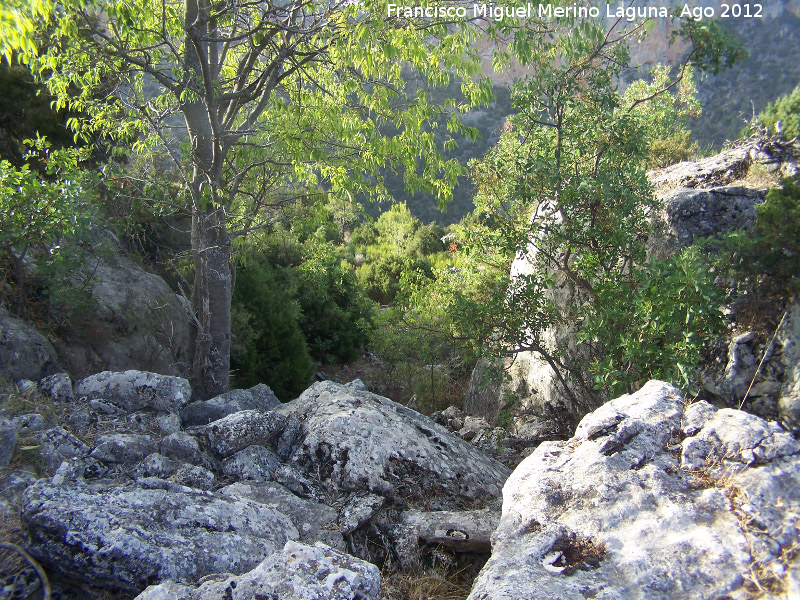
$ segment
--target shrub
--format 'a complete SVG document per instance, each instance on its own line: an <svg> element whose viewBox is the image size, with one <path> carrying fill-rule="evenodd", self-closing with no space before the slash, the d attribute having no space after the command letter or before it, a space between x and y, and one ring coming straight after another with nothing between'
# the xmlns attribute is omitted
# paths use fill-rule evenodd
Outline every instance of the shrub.
<svg viewBox="0 0 800 600"><path fill-rule="evenodd" d="M282 401L291 400L306 388L313 369L304 337L299 325L299 310L289 290L287 278L263 261L254 260L249 264L238 269L232 302L236 309L235 336L242 330L244 339L232 349L232 366L237 387L247 387L265 382Z"/></svg>

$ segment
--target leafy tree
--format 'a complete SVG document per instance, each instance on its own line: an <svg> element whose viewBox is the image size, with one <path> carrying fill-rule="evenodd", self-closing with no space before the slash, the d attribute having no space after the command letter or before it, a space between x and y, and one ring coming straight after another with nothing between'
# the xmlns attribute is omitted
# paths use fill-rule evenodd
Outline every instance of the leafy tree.
<svg viewBox="0 0 800 600"><path fill-rule="evenodd" d="M594 363L602 372L601 383L623 387L635 385L637 376L670 376L675 373L657 360L650 346L633 346L648 318L666 348L680 348L685 335L686 303L695 299L691 280L698 270L694 263L644 267L649 212L657 206L644 171L649 144L669 130L670 122L689 113L681 94L670 93L689 72L684 68L671 80L658 70L653 84L635 86L627 96L618 91L619 72L628 62L627 42L633 33L590 20L562 19L545 37L530 24L512 31L512 24L500 26L513 36L509 50L534 73L529 79L516 83L511 96L519 111L496 147L482 160L472 164L476 186L476 227L466 236L467 250L474 259L505 270L514 258L526 258L528 266L508 277L495 278L485 296L458 294L453 306L464 332L485 345L490 353L502 356L530 350L549 363L560 383L562 392L575 410L588 410L598 400L580 362L602 355L607 345L606 363ZM741 53L718 26L691 22L686 23L679 33L694 43L684 66L718 71ZM553 338L560 327L575 333L583 327L588 346L579 354L566 354ZM670 283L675 292L646 294L640 286L657 279L658 270L678 279ZM632 319L619 303L623 300L638 303ZM624 375L630 365L637 365L636 377ZM696 357L696 347L685 349L684 356ZM668 319L668 327L658 328L653 322ZM704 286L700 294L711 294Z"/></svg>
<svg viewBox="0 0 800 600"><path fill-rule="evenodd" d="M60 104L90 117L71 121L78 135L89 136L98 131L127 142L143 153L160 146L172 157L183 184L177 198L186 202L192 217L193 308L197 318L191 376L198 396L209 397L227 389L230 351L231 239L272 222L274 205L315 192L323 182L330 194L359 191L383 195L382 167L401 163L408 189L434 192L443 203L461 169L455 161L444 161L434 142L434 132L425 126L447 107L431 105L424 90L411 97L404 93L403 69L413 70L430 85L447 84L453 71L465 81L462 87L469 104L487 99L487 87L470 84L478 64L476 52L467 50L474 32L460 24L387 18L386 5L380 0L319 2L293 0L283 3L233 1L219 4L201 0L125 0L111 3L98 0L69 0L56 3L40 0L13 31L12 44L24 50L23 56L43 78ZM48 32L43 52L35 61L26 33L37 16ZM117 81L117 94L94 95L96 88ZM447 126L458 132L460 125L453 117ZM175 113L185 127L176 129Z"/></svg>
<svg viewBox="0 0 800 600"><path fill-rule="evenodd" d="M26 262L34 263L39 271L54 270L60 272L52 279L50 294L54 298L67 292L67 286L62 285L80 252L78 244L90 230L95 210L89 201L91 178L78 165L87 153L74 149L51 152L45 139L27 142L31 149L26 156L28 162L18 168L5 160L0 161L0 220L3 224L0 230L0 256L5 256L10 261L15 289L14 310L20 311L27 293ZM30 167L32 161L44 166L44 174Z"/></svg>

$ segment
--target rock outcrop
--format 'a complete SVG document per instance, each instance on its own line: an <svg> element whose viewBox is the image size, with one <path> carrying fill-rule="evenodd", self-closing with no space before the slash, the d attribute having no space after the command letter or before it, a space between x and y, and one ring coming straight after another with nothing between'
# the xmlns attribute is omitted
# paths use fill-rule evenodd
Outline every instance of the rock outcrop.
<svg viewBox="0 0 800 600"><path fill-rule="evenodd" d="M1 424L38 440L40 465L54 475L32 484L19 499L28 549L37 560L69 581L138 592L149 584L166 582L156 593L170 594L179 589L188 598L215 598L225 590L208 585L203 578L250 582L244 574L294 539L309 545L293 550L320 564L352 564L362 579L371 567L351 556L341 563L340 551L383 565L423 566L429 547L444 556L488 553L488 539L499 518L498 497L509 470L466 441L418 413L368 391L358 381L346 386L324 381L314 385L293 402L275 407L268 387L230 392L212 406L236 410L210 423L176 430L164 420L183 407L190 393L181 378L131 371L122 373L104 372L77 383L73 400L63 400L76 435L61 427L48 427L30 414ZM330 579L310 584L322 598L371 597L348 574L349 589L334 577L332 592L324 587ZM485 435L487 425L471 417L461 436ZM299 581L267 584L292 598L286 585L298 585L305 575ZM288 570L268 577L288 577Z"/></svg>
<svg viewBox="0 0 800 600"><path fill-rule="evenodd" d="M77 379L99 371L145 370L162 374L179 376L184 374L189 362L192 315L189 303L182 297L174 293L162 278L146 271L124 253L115 237L109 232L104 232L102 246L105 250L89 257L76 279L82 287L88 279L92 302L96 308L92 330L88 332L82 330L68 331L64 339L57 344L59 357L65 368Z"/></svg>
<svg viewBox="0 0 800 600"><path fill-rule="evenodd" d="M318 382L305 391L299 398L276 409L276 413L285 415L301 424L291 445L290 465L317 477L330 494L343 495L354 491L367 490L393 500L402 499L411 503L423 501L422 494L440 496L449 508L462 508L496 497L508 474L507 469L484 455L472 445L454 436L440 425L412 410L372 393L328 382Z"/></svg>
<svg viewBox="0 0 800 600"><path fill-rule="evenodd" d="M800 443L775 424L733 409L719 410L703 401L687 407L681 394L671 385L652 381L635 394L619 397L584 417L571 440L542 443L513 473L504 487L502 519L493 539L493 554L476 581L469 600L584 599L588 597L612 599L745 598L761 586L777 593L791 585L789 574L800 568L796 553L800 512Z"/></svg>

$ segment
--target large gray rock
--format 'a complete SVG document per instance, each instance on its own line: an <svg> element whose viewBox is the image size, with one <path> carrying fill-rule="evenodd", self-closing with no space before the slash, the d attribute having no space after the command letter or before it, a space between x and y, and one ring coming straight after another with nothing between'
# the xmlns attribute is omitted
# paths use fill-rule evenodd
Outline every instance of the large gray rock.
<svg viewBox="0 0 800 600"><path fill-rule="evenodd" d="M689 245L697 238L710 236L738 229L750 229L755 221L755 207L765 200L766 191L736 186L725 186L706 189L679 188L665 193L659 197L662 203L661 211L651 217L653 232L648 240L648 252L650 256L662 259Z"/></svg>
<svg viewBox="0 0 800 600"><path fill-rule="evenodd" d="M423 502L431 496L438 496L452 508L459 508L496 497L508 473L507 469L423 415L383 397L364 391L359 391L327 381L314 384L297 399L276 409L276 413L292 415L302 424L297 439L292 442L291 464L312 475L330 490L334 496L352 492L369 491L389 498Z"/></svg>
<svg viewBox="0 0 800 600"><path fill-rule="evenodd" d="M260 410L265 411L273 409L281 404L269 387L264 384L259 384L249 389L245 390L238 389L227 392L209 400L191 403L183 409L180 414L184 426L189 427L208 424L242 410Z"/></svg>
<svg viewBox="0 0 800 600"><path fill-rule="evenodd" d="M402 513L402 523L413 528L419 541L429 545L443 546L459 552L489 552L491 548L491 537L500 522L500 515L499 511L487 509L476 511L434 511L428 512L412 510Z"/></svg>
<svg viewBox="0 0 800 600"><path fill-rule="evenodd" d="M135 262L127 257L112 234L105 232L108 243L104 246L115 250L93 256L86 260L75 280L76 285L84 286L86 279L91 279L90 290L93 303L96 308L94 330L89 336L85 331L69 332L68 338L81 340L78 345L59 344L59 356L66 369L78 378L102 370L118 371L133 370L149 371L171 375L183 375L188 367L191 348L192 313L188 301L173 292L164 280L156 275L145 271Z"/></svg>
<svg viewBox="0 0 800 600"><path fill-rule="evenodd" d="M309 545L320 542L339 550L346 551L346 547L338 522L338 510L321 503L301 498L292 493L279 483L242 481L220 489L219 493L241 498L249 499L279 511L289 516L299 533L299 540Z"/></svg>
<svg viewBox="0 0 800 600"><path fill-rule="evenodd" d="M651 381L638 392L612 400L583 419L570 441L543 443L515 470L504 487L502 520L493 538L493 554L476 581L469 600L616 599L746 598L757 587L750 582L755 576L785 578L784 563L798 541L797 520L800 515L800 445L777 426L737 411L719 411L704 402L686 409L679 391L667 384Z"/></svg>
<svg viewBox="0 0 800 600"><path fill-rule="evenodd" d="M267 559L250 572L238 577L222 575L204 583L197 590L170 582L149 588L135 599L137 600L376 600L380 599L381 581L380 574L376 566L330 548L322 544L309 546L289 541L282 551Z"/></svg>
<svg viewBox="0 0 800 600"><path fill-rule="evenodd" d="M61 371L59 367L55 350L46 338L29 325L0 308L0 378L13 382L22 379L35 381Z"/></svg>
<svg viewBox="0 0 800 600"><path fill-rule="evenodd" d="M226 458L249 446L268 444L281 434L287 422L286 416L273 412L264 412L256 410L238 411L206 426L202 432L207 446L222 458Z"/></svg>
<svg viewBox="0 0 800 600"><path fill-rule="evenodd" d="M272 508L247 500L197 491L158 480L152 483L165 489L151 489L108 483L89 485L78 482L69 485L57 486L46 480L41 480L27 490L23 498L22 518L29 552L40 562L69 579L104 587L116 587L131 591L141 591L149 584L166 580L188 583L213 573L244 573L284 546L287 541L297 539L298 533L288 517Z"/></svg>
<svg viewBox="0 0 800 600"><path fill-rule="evenodd" d="M74 387L75 396L85 397L89 400L99 400L128 412L149 408L164 412L177 412L188 403L191 397L191 389L188 381L183 378L142 371L129 370L122 372L103 371L77 382Z"/></svg>

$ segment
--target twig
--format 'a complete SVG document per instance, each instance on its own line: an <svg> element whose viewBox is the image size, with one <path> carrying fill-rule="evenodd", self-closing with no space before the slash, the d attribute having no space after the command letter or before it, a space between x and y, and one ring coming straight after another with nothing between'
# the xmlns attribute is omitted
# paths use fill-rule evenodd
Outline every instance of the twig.
<svg viewBox="0 0 800 600"><path fill-rule="evenodd" d="M42 583L43 591L42 600L51 600L51 586L45 572L39 563L22 548L12 543L0 542L0 548L10 550L16 552L23 557L28 564L33 568Z"/></svg>
<svg viewBox="0 0 800 600"><path fill-rule="evenodd" d="M779 331L785 319L788 309L787 309L777 327L769 343L765 349L760 362L743 399L740 403L738 408L741 410L746 400L756 379L760 372L765 359L770 350Z"/></svg>

